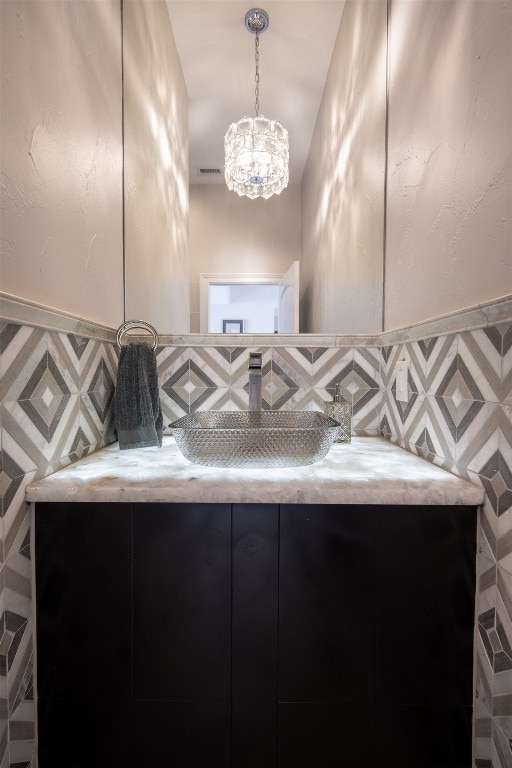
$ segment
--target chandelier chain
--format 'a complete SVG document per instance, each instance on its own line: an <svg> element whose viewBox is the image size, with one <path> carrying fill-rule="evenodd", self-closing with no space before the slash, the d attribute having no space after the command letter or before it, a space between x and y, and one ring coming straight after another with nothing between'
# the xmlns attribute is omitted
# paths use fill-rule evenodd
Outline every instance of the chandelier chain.
<svg viewBox="0 0 512 768"><path fill-rule="evenodd" d="M256 31L255 38L255 113L256 117L259 117L259 84L260 80L259 67L259 31Z"/></svg>
<svg viewBox="0 0 512 768"><path fill-rule="evenodd" d="M225 154L225 166L224 170L227 187L239 195L254 199L258 197L266 199L278 194L287 187L289 178L289 151L288 132L279 121L267 119L260 114L260 106L259 35L267 29L269 20L267 12L261 9L252 9L245 14L245 28L255 36L255 89L255 118L244 117L236 123L231 124L224 138Z"/></svg>

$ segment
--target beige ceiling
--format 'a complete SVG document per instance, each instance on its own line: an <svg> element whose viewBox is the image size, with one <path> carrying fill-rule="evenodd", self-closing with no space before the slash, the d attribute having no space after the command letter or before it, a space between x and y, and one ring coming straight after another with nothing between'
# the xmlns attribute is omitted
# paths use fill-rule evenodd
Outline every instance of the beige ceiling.
<svg viewBox="0 0 512 768"><path fill-rule="evenodd" d="M245 0L166 0L189 97L190 183L223 183L224 135L230 123L254 114L254 36L245 29L244 20L246 12L253 7L261 7L270 15L269 28L260 36L260 114L272 119L278 119L289 132L290 154L290 183L300 183L310 144L345 0L264 0L260 6ZM198 168L221 168L221 177L199 176Z"/></svg>

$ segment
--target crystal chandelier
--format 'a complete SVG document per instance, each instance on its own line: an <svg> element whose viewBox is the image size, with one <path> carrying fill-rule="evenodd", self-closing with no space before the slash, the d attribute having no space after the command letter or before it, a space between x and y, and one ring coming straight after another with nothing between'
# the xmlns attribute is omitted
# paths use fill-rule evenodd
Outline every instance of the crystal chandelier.
<svg viewBox="0 0 512 768"><path fill-rule="evenodd" d="M288 166L289 155L288 132L277 120L270 120L259 114L259 35L267 29L269 22L269 15L263 9L252 9L245 14L245 25L248 31L255 34L255 118L244 117L236 123L231 124L225 136L225 178L228 188L241 196L246 196L252 199L259 197L267 198L279 193L287 186L289 177Z"/></svg>

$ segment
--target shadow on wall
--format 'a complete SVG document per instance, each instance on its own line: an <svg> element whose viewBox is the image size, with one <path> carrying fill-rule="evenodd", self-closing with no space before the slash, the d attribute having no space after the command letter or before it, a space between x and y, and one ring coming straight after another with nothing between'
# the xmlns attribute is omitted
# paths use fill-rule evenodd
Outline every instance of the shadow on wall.
<svg viewBox="0 0 512 768"><path fill-rule="evenodd" d="M5 197L2 207L2 288L8 293L92 320L114 325L122 308L122 231L121 60L119 3L111 1L93 4L67 3L2 3L2 173Z"/></svg>
<svg viewBox="0 0 512 768"><path fill-rule="evenodd" d="M123 5L124 112L125 140L125 235L127 315L145 319L159 329L168 332L189 332L188 204L188 99L165 2L138 3L126 1Z"/></svg>
<svg viewBox="0 0 512 768"><path fill-rule="evenodd" d="M390 84L388 166L386 295L386 329L396 328L496 298L512 290L510 247L512 239L512 219L510 215L510 125L512 113L509 76L512 65L510 3L494 2L411 3L400 1L392 3L390 41Z"/></svg>
<svg viewBox="0 0 512 768"><path fill-rule="evenodd" d="M325 332L377 332L381 330L382 264L385 146L387 26L386 3L348 3L344 9L303 182L303 233L304 293L302 297L304 332L313 329Z"/></svg>

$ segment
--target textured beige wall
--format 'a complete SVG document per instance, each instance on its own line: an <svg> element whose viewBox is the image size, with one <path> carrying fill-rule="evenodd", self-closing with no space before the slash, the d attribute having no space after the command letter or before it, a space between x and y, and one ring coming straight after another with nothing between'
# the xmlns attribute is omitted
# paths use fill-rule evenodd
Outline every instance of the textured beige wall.
<svg viewBox="0 0 512 768"><path fill-rule="evenodd" d="M189 236L191 315L191 332L199 332L199 273L257 273L284 274L294 261L300 259L301 249L301 212L300 189L299 185L290 185L278 196L274 196L268 200L240 197L223 185L190 185L190 229Z"/></svg>
<svg viewBox="0 0 512 768"><path fill-rule="evenodd" d="M390 90L385 329L393 329L482 303L512 292L511 138L512 134L512 2L478 1L411 2L407 0L392 0Z"/></svg>
<svg viewBox="0 0 512 768"><path fill-rule="evenodd" d="M165 0L152 0L152 2L125 2L124 12L125 203L126 319L142 319L152 323L159 333L181 333L189 331L188 196L188 99Z"/></svg>
<svg viewBox="0 0 512 768"><path fill-rule="evenodd" d="M1 291L114 327L122 320L122 192L121 33L119 0L50 0L31 2L0 2L1 24L1 144L0 148L1 186Z"/></svg>
<svg viewBox="0 0 512 768"><path fill-rule="evenodd" d="M302 184L301 329L308 332L367 333L380 332L382 323L383 205L384 183L386 40L386 0L349 0L344 9Z"/></svg>

